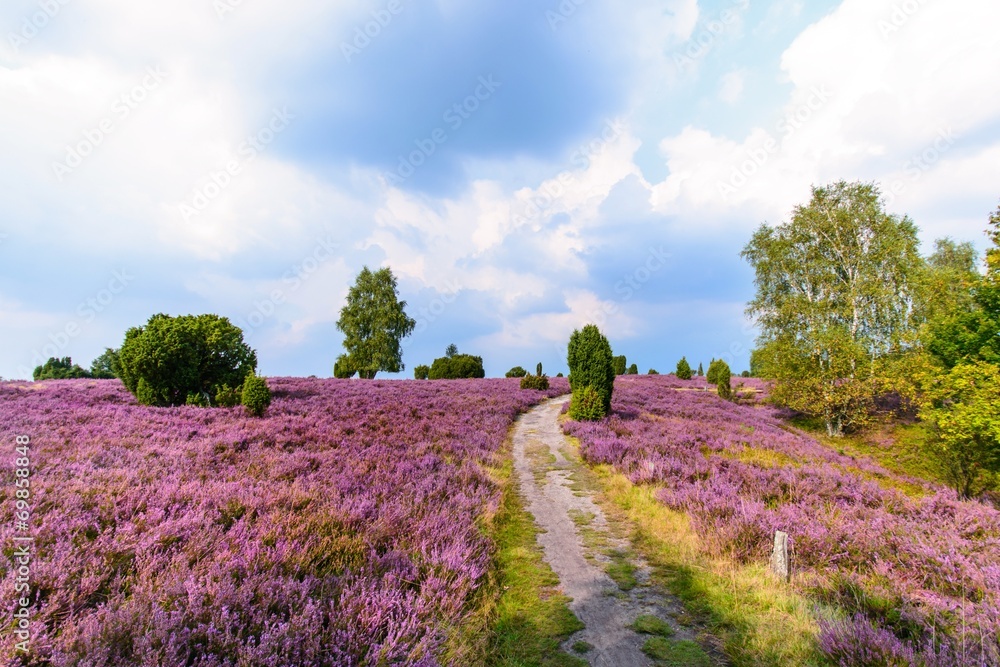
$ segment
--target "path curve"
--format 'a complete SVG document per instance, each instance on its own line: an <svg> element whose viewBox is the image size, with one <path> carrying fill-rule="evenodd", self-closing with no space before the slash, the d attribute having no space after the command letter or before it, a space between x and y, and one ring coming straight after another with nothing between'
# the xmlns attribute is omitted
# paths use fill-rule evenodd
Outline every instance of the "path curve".
<svg viewBox="0 0 1000 667"><path fill-rule="evenodd" d="M643 667L653 664L641 649L645 639L628 627L642 611L629 596L622 596L614 581L599 567L585 557L586 547L570 512L588 512L596 516L596 525L606 525L602 511L587 494L574 493L569 479L574 465L562 453L566 441L557 420L568 396L544 402L518 420L513 436L515 467L527 510L532 514L540 530L537 539L544 552L544 558L559 578L563 592L572 599L569 607L585 625L585 629L574 635L573 639L589 643L594 647L583 656L595 667ZM556 463L543 466L532 460L530 453L544 451L540 447L546 447ZM544 472L544 483L536 482Z"/></svg>

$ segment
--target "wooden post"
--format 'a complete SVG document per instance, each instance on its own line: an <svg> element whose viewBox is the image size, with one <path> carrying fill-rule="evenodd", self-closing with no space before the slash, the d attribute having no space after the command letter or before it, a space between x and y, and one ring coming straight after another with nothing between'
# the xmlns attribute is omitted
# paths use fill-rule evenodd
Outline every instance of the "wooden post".
<svg viewBox="0 0 1000 667"><path fill-rule="evenodd" d="M774 545L771 560L771 570L784 581L790 581L791 569L788 554L788 537L787 533L780 531L776 531L774 541Z"/></svg>

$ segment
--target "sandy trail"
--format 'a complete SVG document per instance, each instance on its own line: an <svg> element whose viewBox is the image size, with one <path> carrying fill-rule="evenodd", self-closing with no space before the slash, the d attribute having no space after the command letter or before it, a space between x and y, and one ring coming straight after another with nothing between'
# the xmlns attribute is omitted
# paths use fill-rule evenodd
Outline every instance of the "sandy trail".
<svg viewBox="0 0 1000 667"><path fill-rule="evenodd" d="M580 464L567 459L562 451L566 441L557 420L567 396L546 402L520 418L514 433L515 467L527 510L533 515L540 529L538 540L544 551L544 558L559 577L563 592L571 598L570 608L586 626L566 643L568 648L575 641L585 641L593 646L584 654L574 653L596 667L603 666L627 667L652 665L652 661L640 650L646 638L628 627L639 614L652 614L667 618L669 604L641 583L649 575L639 563L640 586L627 593L622 592L595 560L586 558L587 548L573 517L585 513L593 514L592 529L607 531L607 523L603 513L588 494L573 491L569 477Z"/></svg>

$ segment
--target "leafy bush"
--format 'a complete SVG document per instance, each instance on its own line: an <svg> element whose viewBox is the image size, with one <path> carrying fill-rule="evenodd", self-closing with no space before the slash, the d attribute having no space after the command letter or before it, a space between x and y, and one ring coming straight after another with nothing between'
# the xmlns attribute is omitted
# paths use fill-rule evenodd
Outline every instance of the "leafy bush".
<svg viewBox="0 0 1000 667"><path fill-rule="evenodd" d="M190 406L205 407L211 407L211 401L207 392L192 392L187 395L185 404Z"/></svg>
<svg viewBox="0 0 1000 667"><path fill-rule="evenodd" d="M571 414L596 414L589 404L590 398L584 399L583 392L590 386L600 398L601 410L598 419L610 412L611 402L615 376L612 351L609 342L595 325L587 325L581 330L574 331L568 344L568 363L570 371L570 383L573 394L573 403L588 402L586 411L580 408L575 411L571 408Z"/></svg>
<svg viewBox="0 0 1000 667"><path fill-rule="evenodd" d="M615 375L625 375L627 368L627 360L625 355L618 356L613 356L613 367Z"/></svg>
<svg viewBox="0 0 1000 667"><path fill-rule="evenodd" d="M602 397L593 386L587 385L582 389L574 392L570 407L569 414L572 419L580 421L596 421L605 417L607 413Z"/></svg>
<svg viewBox="0 0 1000 667"><path fill-rule="evenodd" d="M142 404L158 406L186 404L189 394L209 394L210 402L214 402L214 392L224 385L231 387L241 386L245 378L256 369L257 355L243 340L243 332L226 318L211 314L171 317L161 313L151 317L144 327L134 327L128 330L119 353L119 367L121 380ZM140 382L145 385L140 392Z"/></svg>
<svg viewBox="0 0 1000 667"><path fill-rule="evenodd" d="M628 375L638 375L638 369L637 365L634 363L629 366L629 367L626 373Z"/></svg>
<svg viewBox="0 0 1000 667"><path fill-rule="evenodd" d="M341 354L335 362L333 371L334 373L334 377L338 379L349 379L353 377L357 371L354 369L349 357L345 354Z"/></svg>
<svg viewBox="0 0 1000 667"><path fill-rule="evenodd" d="M243 405L251 415L258 416L262 416L264 412L271 404L272 396L265 379L253 373L247 376L243 384L241 401Z"/></svg>
<svg viewBox="0 0 1000 667"><path fill-rule="evenodd" d="M565 375L561 372L559 372L556 377L562 378Z"/></svg>
<svg viewBox="0 0 1000 667"><path fill-rule="evenodd" d="M699 362L699 365L697 371L697 375L698 377L702 377L704 376L704 372L702 363Z"/></svg>
<svg viewBox="0 0 1000 667"><path fill-rule="evenodd" d="M418 380L425 380L429 379L430 366L424 365L419 365L414 368L414 378Z"/></svg>
<svg viewBox="0 0 1000 667"><path fill-rule="evenodd" d="M710 363L705 378L708 383L717 385L719 373L719 369L724 365L728 370L728 365L722 360L717 360L713 358Z"/></svg>
<svg viewBox="0 0 1000 667"><path fill-rule="evenodd" d="M545 391L549 389L549 380L547 376L531 375L527 375L521 378L520 385L520 389L529 389Z"/></svg>
<svg viewBox="0 0 1000 667"><path fill-rule="evenodd" d="M680 360L677 364L675 374L678 379L685 380L690 380L692 376L691 368L686 358L682 356Z"/></svg>
<svg viewBox="0 0 1000 667"><path fill-rule="evenodd" d="M539 363L536 366L536 376L540 376L539 377L543 376L543 366L541 362L537 362Z"/></svg>
<svg viewBox="0 0 1000 667"><path fill-rule="evenodd" d="M241 404L242 400L242 387L231 388L227 385L223 385L218 387L215 393L215 404L220 407L225 407L230 408Z"/></svg>
<svg viewBox="0 0 1000 667"><path fill-rule="evenodd" d="M657 370L651 368L651 369L648 370L647 375L659 375L658 371L655 371Z"/></svg>
<svg viewBox="0 0 1000 667"><path fill-rule="evenodd" d="M741 376L743 378L749 378L752 376L751 375L749 370L746 370L742 371Z"/></svg>
<svg viewBox="0 0 1000 667"><path fill-rule="evenodd" d="M44 365L37 366L33 372L33 379L36 381L54 379L68 379L87 378L91 377L88 371L77 365L72 363L71 357L67 357L60 359L52 357L47 360Z"/></svg>
<svg viewBox="0 0 1000 667"><path fill-rule="evenodd" d="M528 373L523 367L519 366L515 366L508 371L505 376L508 378L521 378L526 377Z"/></svg>
<svg viewBox="0 0 1000 667"><path fill-rule="evenodd" d="M720 360L717 363L715 374L718 395L725 400L732 400L733 397L731 385L731 371L727 363Z"/></svg>
<svg viewBox="0 0 1000 667"><path fill-rule="evenodd" d="M92 362L90 370L90 376L96 379L113 379L118 377L118 349L106 348L105 352L103 353Z"/></svg>
<svg viewBox="0 0 1000 667"><path fill-rule="evenodd" d="M482 357L466 354L456 353L451 356L447 356L435 359L429 370L429 380L445 379L484 378L485 372Z"/></svg>

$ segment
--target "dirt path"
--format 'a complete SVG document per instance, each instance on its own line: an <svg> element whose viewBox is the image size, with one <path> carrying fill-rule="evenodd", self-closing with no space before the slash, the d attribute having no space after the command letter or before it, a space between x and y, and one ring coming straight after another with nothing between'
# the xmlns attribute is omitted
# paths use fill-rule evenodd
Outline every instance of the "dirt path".
<svg viewBox="0 0 1000 667"><path fill-rule="evenodd" d="M563 450L567 442L557 421L566 396L542 404L521 418L514 432L515 467L527 510L533 515L540 529L538 540L544 551L544 558L558 576L564 593L573 600L569 607L587 627L569 639L563 648L595 666L627 667L654 665L641 649L649 636L639 634L630 627L637 618L653 616L667 621L676 639L693 639L692 633L670 619L684 612L678 603L657 593L648 585L649 569L631 550L627 542L614 536L605 516L588 491L576 482L582 464L566 457Z"/></svg>

